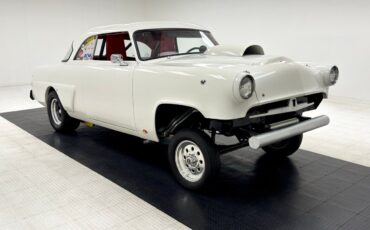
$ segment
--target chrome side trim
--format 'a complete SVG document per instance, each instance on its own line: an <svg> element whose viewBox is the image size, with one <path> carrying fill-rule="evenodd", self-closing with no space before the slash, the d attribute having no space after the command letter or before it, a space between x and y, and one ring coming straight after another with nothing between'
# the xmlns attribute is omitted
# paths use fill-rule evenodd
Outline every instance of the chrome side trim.
<svg viewBox="0 0 370 230"><path fill-rule="evenodd" d="M283 140L303 133L309 131L325 126L329 124L330 120L328 116L322 115L323 116L316 117L285 128L280 129L268 132L254 136L249 139L249 146L254 149L257 149L264 146L278 142Z"/></svg>

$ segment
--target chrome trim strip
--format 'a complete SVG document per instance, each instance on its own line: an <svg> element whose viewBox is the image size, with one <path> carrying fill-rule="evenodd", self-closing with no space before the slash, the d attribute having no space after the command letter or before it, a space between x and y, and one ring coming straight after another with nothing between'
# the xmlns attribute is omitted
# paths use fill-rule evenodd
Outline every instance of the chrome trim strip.
<svg viewBox="0 0 370 230"><path fill-rule="evenodd" d="M269 110L267 113L260 114L254 115L249 116L249 118L256 118L261 117L268 116L285 113L291 112L295 112L311 106L315 104L313 103L303 103L294 105L293 100L291 99L288 106Z"/></svg>
<svg viewBox="0 0 370 230"><path fill-rule="evenodd" d="M298 123L299 123L299 119L297 118L293 118L291 119L290 119L282 121L269 124L270 129L274 130L275 129L281 128L291 125Z"/></svg>

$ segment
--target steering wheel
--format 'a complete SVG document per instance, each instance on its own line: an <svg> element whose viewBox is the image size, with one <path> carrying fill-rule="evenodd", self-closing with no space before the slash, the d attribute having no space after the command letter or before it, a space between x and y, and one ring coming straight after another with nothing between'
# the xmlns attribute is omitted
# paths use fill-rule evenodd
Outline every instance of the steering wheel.
<svg viewBox="0 0 370 230"><path fill-rule="evenodd" d="M207 47L203 45L202 45L198 47L194 47L188 50L186 53L189 53L195 50L200 50L198 51L202 53L205 52L207 49Z"/></svg>

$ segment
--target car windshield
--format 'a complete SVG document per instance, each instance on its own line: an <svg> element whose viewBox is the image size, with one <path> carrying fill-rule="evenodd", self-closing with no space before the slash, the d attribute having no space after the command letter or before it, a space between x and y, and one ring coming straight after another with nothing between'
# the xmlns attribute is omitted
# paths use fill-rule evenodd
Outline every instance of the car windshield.
<svg viewBox="0 0 370 230"><path fill-rule="evenodd" d="M134 35L135 44L137 49L140 60L147 60L170 56L180 55L187 54L202 53L210 47L214 46L218 44L210 32L201 30L187 29L155 29L151 30L144 30L135 32Z"/></svg>

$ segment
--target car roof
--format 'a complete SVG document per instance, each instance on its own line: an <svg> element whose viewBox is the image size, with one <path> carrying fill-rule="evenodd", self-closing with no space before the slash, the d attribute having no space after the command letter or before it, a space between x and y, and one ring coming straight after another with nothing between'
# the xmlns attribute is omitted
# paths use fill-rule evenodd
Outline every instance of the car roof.
<svg viewBox="0 0 370 230"><path fill-rule="evenodd" d="M198 25L189 23L185 23L173 21L148 21L146 22L139 22L124 24L116 24L96 27L92 28L85 33L81 34L77 39L75 39L73 43L77 48L73 50L73 52L71 56L75 56L78 51L81 44L89 37L94 35L110 33L121 32L128 32L132 35L136 31L140 30L155 29L173 29L177 28L186 29L190 29L207 30L207 29Z"/></svg>
<svg viewBox="0 0 370 230"><path fill-rule="evenodd" d="M169 29L173 28L192 29L206 30L206 29L200 26L195 24L178 22L172 21L149 21L147 22L138 22L126 24L118 24L102 26L92 28L87 32L89 35L105 33L111 33L118 32L127 31L132 33L138 30L155 29L167 28Z"/></svg>

